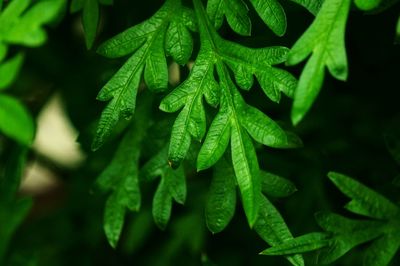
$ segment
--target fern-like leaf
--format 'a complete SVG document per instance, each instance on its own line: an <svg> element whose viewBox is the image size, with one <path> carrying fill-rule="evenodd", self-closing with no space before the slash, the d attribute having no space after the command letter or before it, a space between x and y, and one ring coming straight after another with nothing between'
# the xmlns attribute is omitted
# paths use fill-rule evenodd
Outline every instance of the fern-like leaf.
<svg viewBox="0 0 400 266"><path fill-rule="evenodd" d="M30 6L32 2L31 0L20 0L18 1L11 1L10 3L0 15L0 44L20 44L25 46L34 47L41 45L46 41L47 37L46 33L42 27L44 25L56 19L59 14L62 10L65 3L65 0L43 1L37 1L34 5Z"/></svg>
<svg viewBox="0 0 400 266"><path fill-rule="evenodd" d="M281 91L290 96L296 84L295 79L287 72L270 66L285 61L287 49L283 47L277 47L253 49L228 42L219 37L207 16L200 2L194 1L200 31L201 45L199 53L188 79L162 100L160 109L167 112L175 112L181 110L174 124L172 131L168 157L172 166L176 168L185 157L189 149L192 139L201 141L206 133L206 121L203 103L203 96L210 105L215 106L219 104L219 111L212 123L199 154L197 162L199 170L209 168L219 160L230 143L233 163L237 180L242 196L243 205L250 225L254 225L258 210L258 198L261 188L257 158L250 136L263 144L273 147L291 147L298 146L301 142L284 131L272 120L258 110L246 104L237 89L231 78L228 67L234 72L238 84L245 89L249 89L253 83L253 75L256 76L267 95L275 101L279 101ZM258 117L248 116L250 112ZM218 82L215 78L214 71L218 77Z"/></svg>
<svg viewBox="0 0 400 266"><path fill-rule="evenodd" d="M162 91L166 89L168 84L168 73L166 56L171 55L175 61L182 64L187 62L191 55L192 49L192 40L188 28L194 30L196 26L191 10L182 6L180 0L167 0L163 6L149 19L137 25L130 28L107 41L98 48L98 53L109 58L115 58L132 54L126 62L104 86L98 95L97 99L103 101L110 101L101 116L92 146L93 151L97 149L101 146L112 131L114 127L121 117L128 119L133 115L136 104L136 98L143 71L144 73L144 80L150 90L155 91Z"/></svg>
<svg viewBox="0 0 400 266"><path fill-rule="evenodd" d="M139 185L139 160L141 143L145 136L149 121L148 113L149 101L143 101L143 105L139 107L132 126L128 129L119 145L117 150L111 162L100 175L97 180L96 184L99 189L103 191L111 191L105 206L104 219L104 229L110 245L115 248L117 244L123 227L126 210L135 211L139 210L141 203L141 197Z"/></svg>
<svg viewBox="0 0 400 266"><path fill-rule="evenodd" d="M163 230L165 229L170 219L172 208L172 200L174 200L180 204L185 204L187 190L186 187L186 180L183 166L181 166L177 169L172 169L168 163L168 146L165 146L162 150L145 164L141 170L142 179L146 181L151 181L158 177L161 178L153 199L152 209L154 221L159 228Z"/></svg>
<svg viewBox="0 0 400 266"><path fill-rule="evenodd" d="M318 232L311 233L301 236L282 244L274 246L262 252L262 254L269 255L285 255L308 252L316 250L319 250L318 259L321 264L330 264L341 257L353 248L361 244L372 242L365 251L364 261L364 265L384 266L388 265L400 248L400 233L399 229L400 219L400 207L376 192L367 187L355 180L342 174L332 172L327 174L334 184L346 195L353 199L345 207L353 213L372 218L373 219L350 219L334 213L326 212L318 212L315 217L319 225L325 232L322 233Z"/></svg>

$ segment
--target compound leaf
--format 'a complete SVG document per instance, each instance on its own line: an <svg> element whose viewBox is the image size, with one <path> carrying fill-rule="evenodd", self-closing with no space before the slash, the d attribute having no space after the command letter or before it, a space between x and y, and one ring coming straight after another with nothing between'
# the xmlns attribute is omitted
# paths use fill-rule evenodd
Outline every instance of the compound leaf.
<svg viewBox="0 0 400 266"><path fill-rule="evenodd" d="M163 148L145 164L141 170L142 179L146 181L152 181L157 177L161 177L159 184L153 199L153 205L152 209L154 221L159 228L163 230L165 229L170 219L172 208L172 200L174 200L178 203L183 205L185 203L187 191L186 184L186 180L183 166L181 166L176 169L172 169L168 162L168 145Z"/></svg>
<svg viewBox="0 0 400 266"><path fill-rule="evenodd" d="M55 20L63 9L65 4L65 0L44 0L36 2L29 8L32 1L28 0L21 0L17 1L12 1L0 15L0 42L12 44L19 44L34 47L41 45L46 41L47 37L46 33L42 28L42 26Z"/></svg>
<svg viewBox="0 0 400 266"><path fill-rule="evenodd" d="M93 151L98 149L105 141L118 121L122 117L129 119L135 111L136 97L141 79L142 73L144 71L145 82L151 91L162 91L166 89L168 85L168 72L165 52L171 52L171 49L166 49L166 34L171 23L179 23L181 27L188 27L196 23L190 21L187 9L182 6L180 0L168 0L151 18L122 32L104 43L97 50L101 55L112 58L121 57L130 54L132 54L126 62L106 84L100 92L97 98L102 101L110 101L101 116L92 146ZM191 49L183 48L185 49L177 49L172 52L174 58L180 58L179 63L183 64L183 59L187 59L190 57ZM178 43L186 47L192 46L190 35L175 35L175 39L179 38Z"/></svg>
<svg viewBox="0 0 400 266"><path fill-rule="evenodd" d="M122 230L126 208L132 211L138 211L141 203L141 198L139 184L139 165L140 147L148 126L148 108L150 104L145 98L143 104L139 109L135 118L134 124L128 129L118 147L112 161L100 175L96 182L97 187L104 191L112 190L105 206L104 223L104 229L110 245L115 248Z"/></svg>

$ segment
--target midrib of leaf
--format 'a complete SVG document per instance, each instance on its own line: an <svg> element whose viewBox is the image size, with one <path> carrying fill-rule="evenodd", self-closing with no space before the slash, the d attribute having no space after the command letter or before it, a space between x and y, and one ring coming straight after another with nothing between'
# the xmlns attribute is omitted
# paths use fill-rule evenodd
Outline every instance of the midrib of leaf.
<svg viewBox="0 0 400 266"><path fill-rule="evenodd" d="M327 31L324 31L324 33L320 35L315 38L314 43L318 43L316 44L312 51L316 54L318 54L319 60L317 61L318 63L319 68L321 64L325 59L326 53L329 58L329 49L327 49L328 42L330 38L332 30L333 30L336 24L337 17L339 16L341 10L342 10L344 3L345 5L346 0L342 0L337 12L334 15L332 19L333 23L330 23ZM328 1L330 0L325 0ZM322 40L321 42L319 41Z"/></svg>
<svg viewBox="0 0 400 266"><path fill-rule="evenodd" d="M204 85L207 76L205 74L201 79L199 87L194 89L194 94L188 93L188 99L186 103L184 108L188 108L187 113L187 115L185 115L184 122L184 129L183 127L184 132L189 132L188 128L190 123L191 115L193 108L194 105L199 96L203 95ZM209 57L209 52L206 50L209 50L209 46L213 47L212 51L213 50L215 49L214 43L210 42L208 38L201 38L202 41L201 46L199 53L199 56ZM204 73L208 73L210 69L214 66L213 62L208 63L206 69L207 71ZM181 148L184 143L182 140L179 145L179 149L182 149ZM170 161L169 162L171 166L174 163ZM200 35L202 35L202 33L200 30Z"/></svg>
<svg viewBox="0 0 400 266"><path fill-rule="evenodd" d="M235 11L237 10L233 7L234 5L229 5L229 2L230 1L223 0L223 2L228 2L228 3L225 3L225 6L229 9ZM247 23L242 20L239 21L244 25ZM239 16L238 19L242 18L243 17ZM232 12L235 13L237 12ZM232 8L230 7L232 6Z"/></svg>
<svg viewBox="0 0 400 266"><path fill-rule="evenodd" d="M272 12L275 20L275 22L279 22L279 19L275 12ZM265 1L268 6L270 10L274 10L271 5L269 1L270 0L267 0Z"/></svg>
<svg viewBox="0 0 400 266"><path fill-rule="evenodd" d="M322 43L323 50L322 48L322 53L321 57L323 58L327 52L329 57L329 49L326 48L331 35L331 33L336 24L337 20L337 18L341 12L342 8L343 10L343 5L348 1L346 0L342 0L340 6L334 16L332 20L334 22L329 25L328 30L325 34L321 35L320 39L324 38L324 39ZM315 51L319 45L317 45L316 48L313 49L313 51ZM316 39L319 40L319 39L320 38ZM330 0L326 0L328 1Z"/></svg>
<svg viewBox="0 0 400 266"><path fill-rule="evenodd" d="M199 96L200 96L200 98L203 93L204 87L203 85L206 78L206 76L203 76L201 80L200 85L198 89L195 89L194 95L191 95L187 97L189 98L184 108L188 108L188 112L184 120L184 129L187 133L189 131L188 129L192 111L194 105ZM207 65L207 69L206 73L208 73L209 69L214 65L211 63ZM182 141L180 144L180 148L183 144L183 143ZM202 51L198 52L201 54ZM201 48L204 50L206 49Z"/></svg>
<svg viewBox="0 0 400 266"><path fill-rule="evenodd" d="M227 101L230 110L231 118L231 122L237 131L239 137L239 141L240 151L237 152L242 155L241 157L245 160L241 167L245 166L246 176L251 178L250 182L247 182L252 186L246 187L246 191L251 191L252 195L251 196L253 203L255 200L256 195L254 193L255 188L254 183L255 182L254 177L249 166L250 164L246 155L246 151L243 143L242 134L243 134L241 126L239 123L238 115L237 115L235 106L232 97L232 93L230 89L229 91L229 86L227 81L228 75L226 67L220 60L217 64L218 73L221 77L222 82L224 82L227 86L220 86L224 91L225 97ZM253 215L254 220L250 222L250 226L253 226L256 220L254 217L256 217L258 207L254 209L257 209Z"/></svg>
<svg viewBox="0 0 400 266"><path fill-rule="evenodd" d="M220 53L214 40L219 37L210 22L202 5L198 0L194 0L194 5L197 12L199 24L204 26L199 26L200 35L203 40L208 40L212 48L213 54L217 59L215 64L217 68L218 75L220 76L221 81L219 81L225 85L220 87L223 90L222 93L225 97L230 113L231 126L234 126L239 136L240 154L242 154L245 161L245 170L247 174L252 179L249 183L252 185L250 187L246 187L246 191L251 191L252 195L251 197L253 202L256 196L254 193L254 177L251 172L242 137L242 130L236 110L234 102L232 98L233 94L229 87L229 81L228 83L229 75L228 70L227 70ZM249 220L249 223L252 228L256 220L257 212L257 208L255 208L255 213L252 214L251 220Z"/></svg>

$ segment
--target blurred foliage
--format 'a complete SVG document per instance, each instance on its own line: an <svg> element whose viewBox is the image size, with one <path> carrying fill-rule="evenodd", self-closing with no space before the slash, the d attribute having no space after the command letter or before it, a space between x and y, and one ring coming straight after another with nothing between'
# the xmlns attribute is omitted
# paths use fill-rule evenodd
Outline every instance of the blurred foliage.
<svg viewBox="0 0 400 266"><path fill-rule="evenodd" d="M128 123L124 121L117 124L110 140L98 151L92 154L91 146L98 117L105 104L95 101L98 91L119 67L124 60L103 58L85 47L85 37L79 13L68 14L64 0L58 18L52 20L47 29L47 42L32 49L26 42L14 43L6 50L9 57L0 63L0 76L18 63L3 66L24 52L24 62L19 68L18 79L6 73L11 83L2 78L0 82L10 88L6 92L19 102L23 102L34 118L54 92L61 92L68 116L76 129L80 132L79 141L88 157L83 165L76 169L66 169L53 164L51 158L44 158L14 142L20 138L10 135L0 137L0 261L0 265L178 265L290 265L283 258L258 255L267 245L248 225L245 214L238 205L230 223L221 233L213 234L208 231L205 213L207 209L207 196L214 177L211 170L195 173L195 157L184 162L187 188L187 194L184 206L174 204L170 221L163 232L157 228L152 217L152 201L158 182L141 182L141 210L137 213L127 213L119 242L115 250L109 245L103 230L104 203L109 195L95 184L96 179L112 160ZM313 221L313 212L330 209L339 214L343 213L342 206L347 200L325 177L330 170L364 178L359 181L396 203L400 202L399 187L398 144L400 128L400 114L398 109L400 52L394 38L400 10L399 4L392 0L391 8L370 15L353 8L348 19L345 39L349 66L349 77L345 84L326 75L323 89L308 114L295 130L304 142L304 148L293 150L278 150L256 145L260 167L272 175L281 176L291 180L297 190L290 186L282 189L287 198L271 197L271 201L281 213L292 232L296 236L319 230L317 223ZM252 8L249 12L252 22L252 38L236 35L227 23L223 23L218 33L225 38L250 47L281 45L291 47L306 30L314 18L308 11L289 1L280 1L286 13L287 23L286 34L282 37L276 37ZM90 47L93 40L94 46L122 31L147 19L161 6L160 1L150 0L146 2L115 0L113 6L95 5L100 10L97 26L98 39L86 39L86 45ZM29 199L17 190L25 160L40 160L56 173L61 185L53 191ZM145 137L142 144L141 158L137 163L140 168L156 153L162 150L175 116L157 110L162 97L155 95L151 104L152 130ZM283 97L279 105L267 99L260 87L243 93L246 102L256 106L286 127L290 117L290 100ZM358 246L337 261L332 265L361 265L365 246ZM2 11L22 0L0 1ZM298 76L302 67L285 68ZM8 44L0 33L0 56L4 45ZM32 9L38 3L52 1L26 1ZM31 132L25 122L24 128L12 132ZM34 23L33 30L42 32L41 24ZM392 260L391 265L400 265L399 255ZM307 263L315 264L314 257L306 258ZM188 70L182 69L181 75L186 78ZM0 111L0 125L4 121ZM109 1L98 1L103 5Z"/></svg>

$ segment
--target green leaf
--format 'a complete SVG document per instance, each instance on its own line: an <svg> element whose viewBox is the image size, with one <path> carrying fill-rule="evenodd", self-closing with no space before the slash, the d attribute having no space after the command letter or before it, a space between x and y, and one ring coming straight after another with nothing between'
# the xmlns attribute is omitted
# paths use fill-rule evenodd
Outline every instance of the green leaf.
<svg viewBox="0 0 400 266"><path fill-rule="evenodd" d="M208 131L207 135L203 144L199 152L197 160L197 169L200 171L208 168L215 164L223 155L229 143L231 132L231 128L230 115L228 110L224 110L221 108L219 112L214 119Z"/></svg>
<svg viewBox="0 0 400 266"><path fill-rule="evenodd" d="M251 36L251 21L248 15L248 8L246 4L241 0L209 0L207 3L207 12L216 29L218 29L222 26L223 19L224 14L230 27L237 33L244 36Z"/></svg>
<svg viewBox="0 0 400 266"><path fill-rule="evenodd" d="M377 8L382 1L383 0L354 0L356 6L360 9L366 11L371 10Z"/></svg>
<svg viewBox="0 0 400 266"><path fill-rule="evenodd" d="M172 205L172 198L178 203L183 205L185 203L187 191L185 174L183 166L181 166L176 169L172 169L168 162L168 145L163 148L145 164L141 170L141 176L144 181L152 181L157 177L161 177L161 179L153 199L153 204L152 211L154 220L156 224L160 229L164 230L168 223L171 215Z"/></svg>
<svg viewBox="0 0 400 266"><path fill-rule="evenodd" d="M334 172L330 172L328 176L333 183L340 189L342 193L351 198L353 200L345 207L355 213L378 219L389 219L395 217L399 212L399 207L381 195L371 189L367 187L355 180L347 176Z"/></svg>
<svg viewBox="0 0 400 266"><path fill-rule="evenodd" d="M299 82L295 93L293 106L291 114L292 121L295 125L300 122L311 107L320 91L324 78L324 68L326 65L332 76L340 80L346 80L348 75L347 59L344 40L346 23L350 6L350 0L325 0L320 10L312 24L294 45L289 53L287 61L287 65L295 65L307 58L310 53L312 54L301 74Z"/></svg>
<svg viewBox="0 0 400 266"><path fill-rule="evenodd" d="M27 156L28 150L26 147L15 144L12 148L6 159L4 161L5 164L4 167L0 173L0 202L4 202L4 203L13 201L15 195L18 191L21 182L21 178L26 165Z"/></svg>
<svg viewBox="0 0 400 266"><path fill-rule="evenodd" d="M277 148L292 148L301 147L303 142L298 138L292 138L292 135L288 135L285 131L280 128L279 125L270 118L256 108L248 106L241 113L241 118L243 125L251 136L258 142L267 146Z"/></svg>
<svg viewBox="0 0 400 266"><path fill-rule="evenodd" d="M189 60L191 56L193 48L193 41L190 33L188 29L183 24L178 21L172 21L169 26L167 30L165 39L166 53L172 57L178 64L182 65L186 64Z"/></svg>
<svg viewBox="0 0 400 266"><path fill-rule="evenodd" d="M97 33L97 29L99 18L99 5L97 1L98 0L86 0L83 7L82 22L83 27L85 34L85 38L86 46L89 50L92 47Z"/></svg>
<svg viewBox="0 0 400 266"><path fill-rule="evenodd" d="M400 163L400 137L399 139L400 133L390 132L384 135L384 138L386 146L393 158L399 165Z"/></svg>
<svg viewBox="0 0 400 266"><path fill-rule="evenodd" d="M279 212L265 196L262 196L261 199L259 214L257 221L255 224L254 228L258 235L266 242L272 246L280 245L288 241L293 241L293 237L291 233ZM304 261L301 255L294 255L285 257L294 265L304 265ZM264 255L264 252L260 253Z"/></svg>
<svg viewBox="0 0 400 266"><path fill-rule="evenodd" d="M2 94L0 97L0 129L2 133L24 145L29 146L32 142L34 138L34 123L30 115L24 106L16 99L12 97Z"/></svg>
<svg viewBox="0 0 400 266"><path fill-rule="evenodd" d="M183 167L179 167L179 168L175 170L170 167L168 167L165 172L163 177L166 181L168 189L169 187L169 192L172 198L178 203L183 205L186 199L187 190L186 187L186 180Z"/></svg>
<svg viewBox="0 0 400 266"><path fill-rule="evenodd" d="M107 167L100 175L96 182L97 187L104 191L112 190L105 207L104 222L104 229L110 245L115 248L122 230L124 221L124 216L127 208L132 211L138 211L141 203L141 198L139 184L139 161L141 141L145 138L148 125L148 109L151 105L150 100L145 98L142 103L135 117L134 124L128 129L119 145L111 163Z"/></svg>
<svg viewBox="0 0 400 266"><path fill-rule="evenodd" d="M55 20L60 14L63 9L65 4L65 0L44 0L36 2L28 9L27 9L31 2L30 0L21 0L17 1L12 1L0 15L0 41L11 44L17 44L34 47L42 45L46 41L47 37L46 32L43 30L42 26Z"/></svg>
<svg viewBox="0 0 400 266"><path fill-rule="evenodd" d="M252 228L257 219L259 203L259 197L261 189L260 176L257 159L254 147L247 133L236 124L236 125L232 127L231 138L231 145L232 161L235 172L238 185L241 192L243 207L249 223Z"/></svg>
<svg viewBox="0 0 400 266"><path fill-rule="evenodd" d="M322 249L318 257L319 263L325 264L329 264L341 257L354 247L361 244L372 240L376 238L382 234L381 230L374 228L368 228L364 229L361 227L356 229L350 233L340 234L341 235L336 235L329 241L329 245L326 248Z"/></svg>
<svg viewBox="0 0 400 266"><path fill-rule="evenodd" d="M369 246L365 252L364 265L377 266L385 266L390 264L390 262L396 254L400 247L400 234L397 230L399 229L396 227L395 231L384 235L377 239Z"/></svg>
<svg viewBox="0 0 400 266"><path fill-rule="evenodd" d="M218 54L234 73L237 84L243 89L249 90L253 84L253 74L257 78L265 94L274 102L279 102L281 98L281 92L282 92L289 97L293 97L297 82L295 78L287 71L273 67L272 66L286 61L288 50L286 47L279 46L260 48L248 48L235 43L224 40L218 36L214 37L215 44L218 48Z"/></svg>
<svg viewBox="0 0 400 266"><path fill-rule="evenodd" d="M234 215L236 207L236 191L235 174L232 167L224 157L216 164L214 168L212 181L209 190L205 211L206 223L209 230L214 234L223 231L230 222Z"/></svg>
<svg viewBox="0 0 400 266"><path fill-rule="evenodd" d="M86 0L72 0L70 6L70 12L73 13L77 12L83 8L85 1Z"/></svg>
<svg viewBox="0 0 400 266"><path fill-rule="evenodd" d="M219 110L212 122L204 143L201 147L197 161L198 170L209 168L219 160L227 148L230 138L232 160L235 174L240 191L243 205L250 227L254 224L257 218L259 201L258 199L261 194L261 185L259 169L257 158L253 144L245 128L246 124L244 110L248 108L232 80L228 67L232 69L238 82L245 87L252 84L252 74L256 76L264 85L272 86L275 95L282 91L290 95L296 83L293 77L285 71L273 68L272 65L285 62L288 49L283 47L275 47L255 49L242 46L223 40L217 33L200 1L195 0L194 2L201 42L200 50L188 78L161 101L160 109L166 112L175 112L181 109L172 129L168 155L169 161L173 167L177 167L187 154L193 139L198 141L202 140L206 132L206 122L203 101L203 96L210 105L215 106L219 103ZM287 146L288 139L282 130L284 141L275 145ZM268 120L269 124L276 127L271 131L278 130L276 125ZM295 140L291 134L290 141Z"/></svg>
<svg viewBox="0 0 400 266"><path fill-rule="evenodd" d="M299 253L303 253L313 251L324 247L328 245L330 240L329 239L329 235L324 233L316 232L315 233L311 233L298 237L286 241L281 244L273 246L261 252L260 254L265 255L289 255Z"/></svg>
<svg viewBox="0 0 400 266"><path fill-rule="evenodd" d="M252 75L256 75L263 88L270 88L275 101L279 96L281 91L290 96L296 85L296 80L287 72L270 66L285 62L288 49L284 47L272 47L256 49L244 47L224 40L218 36L208 17L203 14L196 14L202 18L199 22L201 41L200 51L188 78L161 101L160 109L166 112L175 112L182 109L173 127L169 152L169 160L173 166L177 166L185 158L193 136L195 140L201 141L206 131L206 124L202 99L202 95L210 105L215 106L224 97L218 98L221 89L215 79L214 72L218 58L230 67L235 74L238 84L247 89L253 84ZM198 170L210 168L222 155L226 148L230 129L230 119L229 108L222 107L213 122L200 153L198 160ZM227 106L227 103L220 105ZM214 8L209 5L209 9Z"/></svg>
<svg viewBox="0 0 400 266"><path fill-rule="evenodd" d="M374 229L378 230L378 228L382 227L382 222L376 221L362 220L358 220L347 218L337 214L329 212L319 212L315 214L315 218L319 226L325 230L325 231L330 232L337 234L344 234L344 235L353 233L354 231L361 230L369 230Z"/></svg>
<svg viewBox="0 0 400 266"><path fill-rule="evenodd" d="M267 196L276 197L285 197L289 196L297 191L297 189L293 183L289 180L271 173L265 172L266 171L261 171L260 177L261 177L262 192L266 194Z"/></svg>
<svg viewBox="0 0 400 266"><path fill-rule="evenodd" d="M166 34L171 23L179 23L181 28L194 23L189 23L194 18L188 18L187 9L182 6L180 0L167 0L165 4L149 19L124 31L102 44L97 50L101 55L112 58L121 57L130 54L132 54L126 62L106 84L99 93L97 99L103 101L110 101L101 116L93 143L92 148L94 150L98 149L105 141L112 131L114 127L121 118L129 119L134 114L136 103L136 98L143 71L145 82L151 91L162 91L168 88L168 72L165 52L171 52L171 48L167 49L170 39L166 39ZM187 59L190 57L188 48L178 48L173 51L173 57L181 59L179 63L183 64L183 59ZM182 47L192 47L191 39L188 33L174 37Z"/></svg>
<svg viewBox="0 0 400 266"><path fill-rule="evenodd" d="M169 167L168 162L168 146L166 146L162 149L154 156L148 161L145 164L141 169L140 172L141 179L145 181L151 181L160 176L165 172L167 167Z"/></svg>
<svg viewBox="0 0 400 266"><path fill-rule="evenodd" d="M119 239L123 228L126 210L125 206L121 204L120 200L115 192L108 199L105 206L104 217L104 230L108 240L109 244L115 249L117 245Z"/></svg>
<svg viewBox="0 0 400 266"><path fill-rule="evenodd" d="M324 1L325 0L291 0L291 1L301 5L303 6L314 15L317 15Z"/></svg>
<svg viewBox="0 0 400 266"><path fill-rule="evenodd" d="M99 21L99 13L100 9L99 4L106 5L110 5L114 2L111 0L72 0L70 6L70 13L74 13L82 10L82 23L85 34L85 41L87 49L91 49L96 38Z"/></svg>
<svg viewBox="0 0 400 266"><path fill-rule="evenodd" d="M7 45L4 45L6 44L0 42L0 61L1 63L6 56L8 49Z"/></svg>
<svg viewBox="0 0 400 266"><path fill-rule="evenodd" d="M156 224L160 229L165 230L166 226L167 225L171 215L172 203L172 197L171 197L169 188L164 179L162 179L158 187L154 196L152 207L152 211L154 220Z"/></svg>
<svg viewBox="0 0 400 266"><path fill-rule="evenodd" d="M3 201L0 202L0 225L1 223L0 232L0 262L2 262L10 240L18 227L23 221L32 207L32 200L25 198L12 203Z"/></svg>
<svg viewBox="0 0 400 266"><path fill-rule="evenodd" d="M205 93L205 91L215 89L216 85L213 75L213 64L215 60L210 50L210 44L206 44L202 46L189 77L179 86L164 98L160 105L160 109L166 112L173 112L177 111L183 107L174 124L172 129L170 146L169 147L169 160L174 167L179 165L186 155L189 149L192 137L198 140L202 139L206 130L206 121L202 98Z"/></svg>
<svg viewBox="0 0 400 266"><path fill-rule="evenodd" d="M2 263L10 241L14 233L27 215L32 205L32 200L27 198L15 200L16 195L20 186L22 176L25 168L28 150L26 147L14 144L2 163L3 168L0 172L0 237L0 263Z"/></svg>
<svg viewBox="0 0 400 266"><path fill-rule="evenodd" d="M22 65L22 64L24 57L23 53L19 53L12 58L0 64L0 90L2 90L10 86L17 76Z"/></svg>
<svg viewBox="0 0 400 266"><path fill-rule="evenodd" d="M277 0L249 0L258 14L264 22L276 35L281 36L285 35L287 25L285 12L284 12L283 8Z"/></svg>

